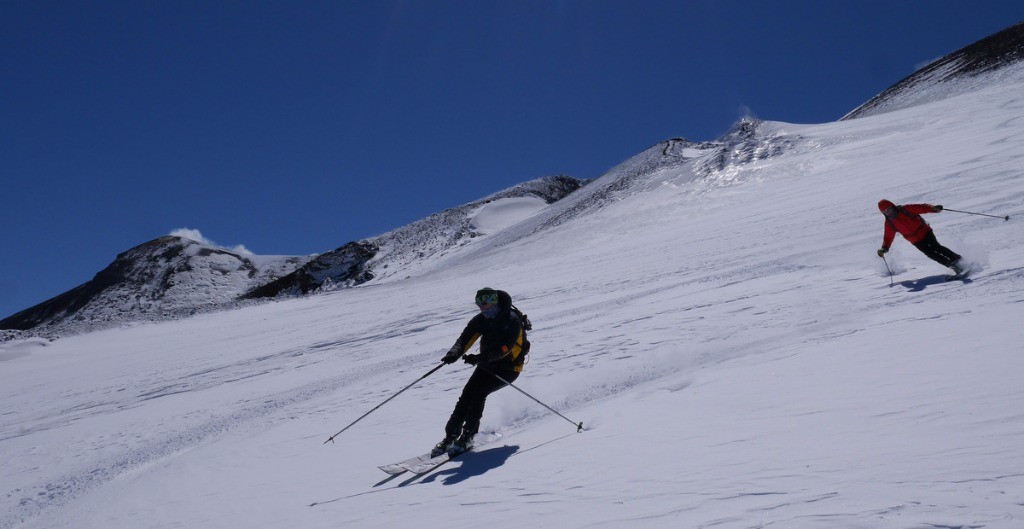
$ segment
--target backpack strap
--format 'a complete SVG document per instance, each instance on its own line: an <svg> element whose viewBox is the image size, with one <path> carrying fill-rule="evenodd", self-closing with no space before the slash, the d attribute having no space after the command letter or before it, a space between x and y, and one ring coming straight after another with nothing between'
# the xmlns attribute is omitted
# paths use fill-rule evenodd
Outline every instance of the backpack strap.
<svg viewBox="0 0 1024 529"><path fill-rule="evenodd" d="M511 304L511 309L516 312L520 319L524 331L528 331L532 330L532 324L529 319L528 316L515 306Z"/></svg>

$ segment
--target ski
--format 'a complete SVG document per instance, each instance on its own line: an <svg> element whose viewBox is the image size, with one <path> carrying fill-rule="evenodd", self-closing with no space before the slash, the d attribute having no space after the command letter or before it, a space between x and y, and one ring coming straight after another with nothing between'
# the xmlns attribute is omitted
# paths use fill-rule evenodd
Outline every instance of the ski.
<svg viewBox="0 0 1024 529"><path fill-rule="evenodd" d="M431 456L430 452L395 463L379 466L379 468L386 473L393 475L398 475L407 471L417 474L423 474L440 465L463 454L501 438L501 434L496 433L481 433L476 436L473 447L466 451L453 455L446 453L433 457Z"/></svg>
<svg viewBox="0 0 1024 529"><path fill-rule="evenodd" d="M970 271L966 271L960 274L955 274L946 276L946 281L965 280L970 276Z"/></svg>
<svg viewBox="0 0 1024 529"><path fill-rule="evenodd" d="M455 459L468 452L472 452L478 448L501 438L501 434L494 433L488 434L478 434L472 447L465 451L456 454L446 453L415 464L405 465L404 468L414 474L423 474L428 472L450 460Z"/></svg>
<svg viewBox="0 0 1024 529"><path fill-rule="evenodd" d="M407 471L409 466L414 466L433 459L429 451L427 453L398 462L379 466L379 468L386 473L392 475L398 475Z"/></svg>

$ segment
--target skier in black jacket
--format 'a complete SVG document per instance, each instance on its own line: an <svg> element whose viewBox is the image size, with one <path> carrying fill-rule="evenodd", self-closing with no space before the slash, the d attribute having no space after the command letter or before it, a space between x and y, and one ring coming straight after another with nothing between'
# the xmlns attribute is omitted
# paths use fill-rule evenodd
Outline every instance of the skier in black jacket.
<svg viewBox="0 0 1024 529"><path fill-rule="evenodd" d="M485 288L477 292L475 300L481 312L471 319L455 343L441 360L449 365L464 356L465 362L476 367L466 384L445 427L445 438L431 451L434 456L447 452L453 454L460 453L472 447L473 438L478 431L487 396L506 385L499 377L510 383L514 381L522 370L529 347L523 320L517 310L513 310L510 294L504 291ZM473 346L478 338L480 342L480 354L464 354Z"/></svg>

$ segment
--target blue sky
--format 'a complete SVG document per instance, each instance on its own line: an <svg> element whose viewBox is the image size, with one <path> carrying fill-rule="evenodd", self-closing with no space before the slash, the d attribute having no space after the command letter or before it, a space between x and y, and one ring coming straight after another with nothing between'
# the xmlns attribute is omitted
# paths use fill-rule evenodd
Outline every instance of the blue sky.
<svg viewBox="0 0 1024 529"><path fill-rule="evenodd" d="M195 229L223 246L243 245L258 255L301 255L326 251L537 177L564 174L590 179L655 143L673 137L712 141L744 115L795 123L831 122L928 62L1023 20L1024 2L983 0L967 8L962 1L765 2L551 1L453 1L219 2L152 1L0 2L0 220L5 228L0 273L0 319L86 282L124 250L181 228Z"/></svg>

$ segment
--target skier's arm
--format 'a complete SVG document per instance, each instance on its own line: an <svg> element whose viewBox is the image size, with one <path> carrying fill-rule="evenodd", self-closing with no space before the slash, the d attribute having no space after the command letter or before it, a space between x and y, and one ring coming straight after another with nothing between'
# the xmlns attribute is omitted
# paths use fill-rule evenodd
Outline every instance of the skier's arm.
<svg viewBox="0 0 1024 529"><path fill-rule="evenodd" d="M481 316L477 316L470 320L470 321L442 360L447 363L453 363L474 345L475 341L480 338L481 334L478 329L479 323L478 318Z"/></svg>
<svg viewBox="0 0 1024 529"><path fill-rule="evenodd" d="M931 204L923 203L919 204L908 204L901 207L908 212L916 214L923 214L936 212L936 207Z"/></svg>
<svg viewBox="0 0 1024 529"><path fill-rule="evenodd" d="M883 241L881 248L886 251L889 249L894 239L896 231L891 222L886 221L884 226L884 230Z"/></svg>

